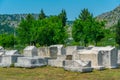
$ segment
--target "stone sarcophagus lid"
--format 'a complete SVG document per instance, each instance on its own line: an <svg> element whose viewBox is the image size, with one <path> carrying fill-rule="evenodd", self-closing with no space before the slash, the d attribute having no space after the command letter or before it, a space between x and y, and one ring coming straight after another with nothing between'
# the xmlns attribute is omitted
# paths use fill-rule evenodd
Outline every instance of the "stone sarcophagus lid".
<svg viewBox="0 0 120 80"><path fill-rule="evenodd" d="M34 46L27 46L23 51L23 55L26 57L31 57L38 56L38 52L36 47Z"/></svg>

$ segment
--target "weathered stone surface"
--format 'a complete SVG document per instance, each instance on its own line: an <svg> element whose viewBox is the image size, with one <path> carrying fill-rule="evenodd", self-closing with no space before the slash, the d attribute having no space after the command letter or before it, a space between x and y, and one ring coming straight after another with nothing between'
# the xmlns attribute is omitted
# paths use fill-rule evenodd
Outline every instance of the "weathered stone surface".
<svg viewBox="0 0 120 80"><path fill-rule="evenodd" d="M57 58L57 60L65 60L66 59L66 55L58 55Z"/></svg>
<svg viewBox="0 0 120 80"><path fill-rule="evenodd" d="M0 56L5 54L5 50L4 49L1 45L0 47Z"/></svg>
<svg viewBox="0 0 120 80"><path fill-rule="evenodd" d="M118 53L116 48L114 47L95 47L89 50L81 50L74 52L74 59L77 60L90 61L93 63L90 65L94 68L98 69L102 69L103 67L108 68L116 68L117 66L117 61Z"/></svg>
<svg viewBox="0 0 120 80"><path fill-rule="evenodd" d="M66 49L66 55L73 55L73 53L74 51L84 49L84 47L82 46L67 46Z"/></svg>
<svg viewBox="0 0 120 80"><path fill-rule="evenodd" d="M36 47L34 46L28 46L24 49L23 54L25 57L31 57L38 56L38 52Z"/></svg>
<svg viewBox="0 0 120 80"><path fill-rule="evenodd" d="M51 60L52 60L52 58L46 57L44 58L47 65L48 65L48 61Z"/></svg>
<svg viewBox="0 0 120 80"><path fill-rule="evenodd" d="M102 54L102 65L107 68L114 68L118 67L117 60L118 62L118 50L114 47L109 46L105 47L95 47L91 49L94 50L98 50L100 54L101 52Z"/></svg>
<svg viewBox="0 0 120 80"><path fill-rule="evenodd" d="M69 67L65 66L64 69L69 71L78 72L92 72L93 70L93 68L89 67Z"/></svg>
<svg viewBox="0 0 120 80"><path fill-rule="evenodd" d="M117 62L119 66L120 64L120 50L118 50L118 62Z"/></svg>
<svg viewBox="0 0 120 80"><path fill-rule="evenodd" d="M58 51L57 47L50 47L50 57L54 59L58 58L57 57L57 53Z"/></svg>
<svg viewBox="0 0 120 80"><path fill-rule="evenodd" d="M66 58L66 55L59 55L58 54L57 59L52 59L48 60L48 65L56 67L63 67L63 62Z"/></svg>
<svg viewBox="0 0 120 80"><path fill-rule="evenodd" d="M91 61L87 61L75 60L65 60L63 64L64 66L75 67L91 67Z"/></svg>
<svg viewBox="0 0 120 80"><path fill-rule="evenodd" d="M23 57L20 55L5 55L0 57L1 58L0 67L10 67L12 65L17 62L17 58L19 57Z"/></svg>
<svg viewBox="0 0 120 80"><path fill-rule="evenodd" d="M63 64L64 65L64 69L67 70L78 72L90 72L94 69L92 68L91 67L91 62L90 61L86 61L76 60L65 60Z"/></svg>
<svg viewBox="0 0 120 80"><path fill-rule="evenodd" d="M19 54L18 50L9 50L5 51L5 54L3 55L18 55Z"/></svg>
<svg viewBox="0 0 120 80"><path fill-rule="evenodd" d="M3 50L5 49L1 46L0 47L0 51Z"/></svg>
<svg viewBox="0 0 120 80"><path fill-rule="evenodd" d="M1 51L0 52L0 56L5 55L5 51L3 50Z"/></svg>
<svg viewBox="0 0 120 80"><path fill-rule="evenodd" d="M36 67L45 66L46 64L45 59L44 58L34 57L18 57L18 60L16 64L15 62L15 67L20 67L31 68Z"/></svg>
<svg viewBox="0 0 120 80"><path fill-rule="evenodd" d="M66 60L73 60L73 55L66 55Z"/></svg>
<svg viewBox="0 0 120 80"><path fill-rule="evenodd" d="M87 61L91 61L92 62L91 66L93 67L94 66L101 66L102 64L102 54L100 53L97 52L99 51L86 50L79 50L79 52L78 50L76 54L75 52L74 59L74 60L78 60Z"/></svg>
<svg viewBox="0 0 120 80"><path fill-rule="evenodd" d="M44 58L46 57L50 57L50 52L49 47L39 47L38 50L38 56Z"/></svg>
<svg viewBox="0 0 120 80"><path fill-rule="evenodd" d="M58 58L57 57L57 55L65 55L66 54L65 49L63 46L64 45L51 45L50 48L50 57L54 59Z"/></svg>
<svg viewBox="0 0 120 80"><path fill-rule="evenodd" d="M96 69L97 70L105 70L105 67L103 66L93 66L92 68Z"/></svg>
<svg viewBox="0 0 120 80"><path fill-rule="evenodd" d="M48 60L48 65L56 67L63 67L63 60L59 60L51 59L53 60Z"/></svg>

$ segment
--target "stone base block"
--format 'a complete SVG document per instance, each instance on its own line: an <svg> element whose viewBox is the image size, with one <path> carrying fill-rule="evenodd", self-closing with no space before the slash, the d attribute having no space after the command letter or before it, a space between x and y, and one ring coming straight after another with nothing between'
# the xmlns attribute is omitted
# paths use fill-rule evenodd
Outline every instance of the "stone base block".
<svg viewBox="0 0 120 80"><path fill-rule="evenodd" d="M118 65L114 66L109 66L105 67L108 68L113 69L118 68Z"/></svg>
<svg viewBox="0 0 120 80"><path fill-rule="evenodd" d="M89 67L69 67L65 66L64 69L69 71L78 72L92 72L93 70L93 68Z"/></svg>
<svg viewBox="0 0 120 80"><path fill-rule="evenodd" d="M91 67L91 62L90 61L86 61L76 60L67 60L63 61L63 63L64 66L75 67Z"/></svg>
<svg viewBox="0 0 120 80"><path fill-rule="evenodd" d="M99 70L104 70L106 68L103 66L93 66L94 69Z"/></svg>
<svg viewBox="0 0 120 80"><path fill-rule="evenodd" d="M43 66L47 65L45 59L44 58L34 57L18 57L18 60L16 64L15 62L15 67L21 67L30 68Z"/></svg>
<svg viewBox="0 0 120 80"><path fill-rule="evenodd" d="M63 67L63 60L48 60L48 65L56 67Z"/></svg>
<svg viewBox="0 0 120 80"><path fill-rule="evenodd" d="M10 64L0 63L0 67L9 67L13 64Z"/></svg>
<svg viewBox="0 0 120 80"><path fill-rule="evenodd" d="M30 68L38 67L45 66L45 64L25 64L15 63L15 67L19 67Z"/></svg>

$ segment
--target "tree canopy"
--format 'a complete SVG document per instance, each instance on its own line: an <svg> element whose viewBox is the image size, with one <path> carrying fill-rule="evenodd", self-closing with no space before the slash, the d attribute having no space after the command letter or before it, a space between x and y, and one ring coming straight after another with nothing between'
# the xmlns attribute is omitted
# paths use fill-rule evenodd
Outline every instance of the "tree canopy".
<svg viewBox="0 0 120 80"><path fill-rule="evenodd" d="M9 27L9 29L7 25L0 25L1 32L0 33L0 45L4 46L5 47L10 47L14 45L30 45L43 46L47 46L57 44L66 44L68 40L69 41L68 37L72 40L73 37L75 43L79 43L79 45L83 45L86 46L90 44L98 45L96 44L101 41L105 37L109 34L106 34L109 32L110 34L110 30L105 29L105 21L99 21L86 9L81 10L81 11L77 18L74 20L73 25L67 25L67 14L65 10L63 9L62 8L61 12L57 15L46 16L42 8L39 15L37 18L33 17L33 15L32 14L28 14L25 19L24 17L17 28L17 29ZM113 39L116 39L116 44L120 45L120 19L116 27L116 38ZM68 36L68 34L71 34L71 30L67 30L70 29L71 29L72 26L72 36ZM109 38L113 37L114 36L110 36ZM16 35L14 34L15 32L16 34ZM69 42L70 46L72 43L70 44ZM107 38L105 39L108 40ZM67 32L68 31L70 32Z"/></svg>
<svg viewBox="0 0 120 80"><path fill-rule="evenodd" d="M65 27L63 27L63 23L62 19L59 18L59 16L49 16L48 18L44 18L44 20L42 16L41 18L39 17L41 19L35 20L32 15L29 14L26 18L25 20L22 20L17 30L18 32L18 37L19 41L21 44L25 44L36 45L36 44L43 45L61 44L64 44L67 37L67 33L66 32Z"/></svg>
<svg viewBox="0 0 120 80"><path fill-rule="evenodd" d="M75 20L73 24L72 33L73 38L76 42L80 42L84 44L85 46L89 43L93 42L94 40L96 46L97 44L97 42L101 40L103 37L104 39L104 35L103 26L105 25L101 24L102 22L97 21L88 10L89 9L83 9L80 14L78 18L78 19Z"/></svg>
<svg viewBox="0 0 120 80"><path fill-rule="evenodd" d="M39 20L41 20L45 18L46 18L46 16L42 8L41 11L39 15Z"/></svg>

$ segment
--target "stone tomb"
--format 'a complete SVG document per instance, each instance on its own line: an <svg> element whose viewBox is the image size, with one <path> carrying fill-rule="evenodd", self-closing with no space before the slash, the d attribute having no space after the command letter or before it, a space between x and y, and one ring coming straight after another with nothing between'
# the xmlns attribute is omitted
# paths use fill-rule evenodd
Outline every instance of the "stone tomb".
<svg viewBox="0 0 120 80"><path fill-rule="evenodd" d="M94 69L92 68L91 67L91 62L90 61L86 61L76 60L65 60L63 63L65 71L66 70L68 70L78 72L90 72Z"/></svg>
<svg viewBox="0 0 120 80"><path fill-rule="evenodd" d="M63 62L66 58L66 55L59 55L58 54L57 59L49 59L48 61L48 65L56 67L63 67Z"/></svg>
<svg viewBox="0 0 120 80"><path fill-rule="evenodd" d="M82 46L67 46L66 49L66 60L73 60L73 55L74 51L79 50L81 50L85 48Z"/></svg>
<svg viewBox="0 0 120 80"><path fill-rule="evenodd" d="M15 67L20 67L31 68L36 67L45 66L46 64L46 62L44 58L34 57L18 57L18 60L16 64L15 62Z"/></svg>
<svg viewBox="0 0 120 80"><path fill-rule="evenodd" d="M0 56L1 59L0 64L1 67L10 67L11 65L15 65L13 64L17 62L17 58L20 57L22 57L18 52L17 50L8 50L10 51L6 51L4 55Z"/></svg>
<svg viewBox="0 0 120 80"><path fill-rule="evenodd" d="M115 47L95 47L90 50L80 50L75 52L74 55L74 59L76 60L91 61L91 66L96 69L104 69L104 67L107 68L116 68L117 66L117 59L118 55L117 50Z"/></svg>
<svg viewBox="0 0 120 80"><path fill-rule="evenodd" d="M114 68L118 67L117 60L118 62L118 50L114 47L109 46L105 47L96 47L92 48L92 50L96 50L100 52L102 55L102 65L106 67L107 68Z"/></svg>
<svg viewBox="0 0 120 80"><path fill-rule="evenodd" d="M53 45L51 46L50 47L50 55L52 59L49 59L48 61L48 65L56 67L63 67L63 62L66 58L66 54L65 49L63 46L64 45Z"/></svg>
<svg viewBox="0 0 120 80"><path fill-rule="evenodd" d="M101 70L104 69L104 66L102 66L102 54L97 51L89 50L79 50L74 52L74 57L73 55L74 59L74 60L78 60L87 61L91 61L91 66L95 69Z"/></svg>
<svg viewBox="0 0 120 80"><path fill-rule="evenodd" d="M57 56L60 55L65 55L66 54L65 49L63 46L64 45L51 45L50 48L50 57L54 59L57 59Z"/></svg>
<svg viewBox="0 0 120 80"><path fill-rule="evenodd" d="M46 58L50 57L50 52L49 47L39 47L38 50L38 56L40 57L45 58L48 57Z"/></svg>
<svg viewBox="0 0 120 80"><path fill-rule="evenodd" d="M48 60L48 65L56 67L63 67L63 61L68 60L73 60L73 53L71 53L78 49L84 49L84 47L78 46L70 46L66 47L66 51L64 51L63 45L56 45L49 47L53 49L49 50L51 51L50 55L51 53L55 55L55 58L53 59ZM53 56L53 55L52 54L52 56Z"/></svg>
<svg viewBox="0 0 120 80"><path fill-rule="evenodd" d="M38 56L38 52L36 47L34 46L27 46L23 51L23 55L26 57L31 57Z"/></svg>

